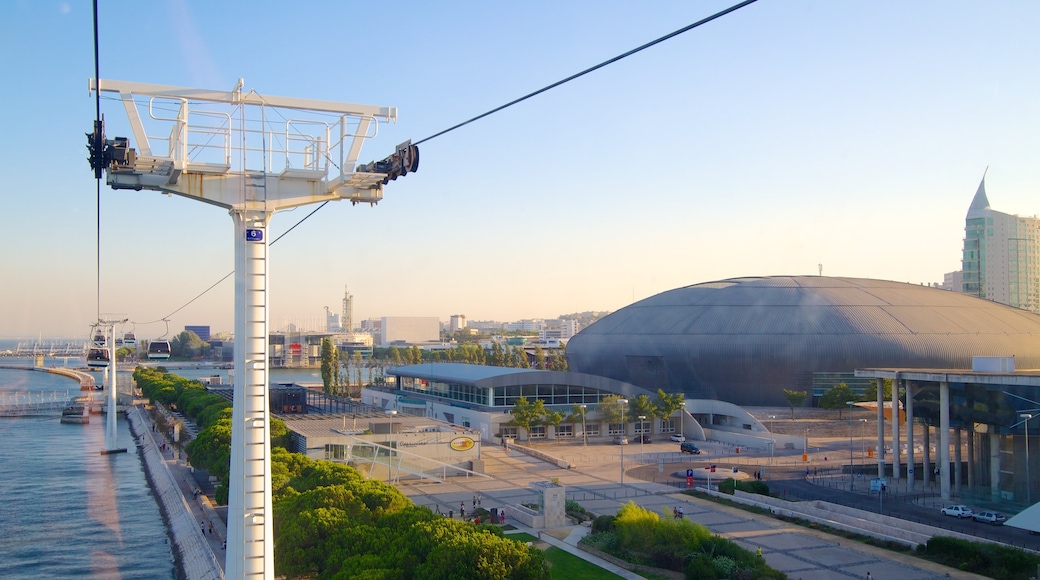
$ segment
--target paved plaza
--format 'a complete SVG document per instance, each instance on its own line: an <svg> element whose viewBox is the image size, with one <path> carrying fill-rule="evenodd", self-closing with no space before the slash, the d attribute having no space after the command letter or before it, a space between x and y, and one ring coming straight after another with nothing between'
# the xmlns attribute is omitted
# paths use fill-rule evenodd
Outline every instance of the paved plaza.
<svg viewBox="0 0 1040 580"><path fill-rule="evenodd" d="M571 462L573 469L562 469L526 455L520 451L485 445L481 453L489 478L458 478L446 483L400 483L399 488L418 504L458 518L460 504L470 512L475 495L484 509L536 502L535 492L529 488L531 482L556 480L566 487L567 499L576 501L595 514L613 514L629 500L669 518L675 506L682 505L687 518L706 526L713 532L729 538L751 551L760 550L769 565L788 574L789 578L802 580L866 578L868 571L875 580L897 579L904 580L953 578L973 579L982 577L867 545L679 493L686 467L691 461L703 461L704 457L690 458L672 452L676 444L661 443L645 446L641 455L639 445L627 445L624 485L621 484L620 446L599 444L583 447L580 442L539 445L539 450ZM580 525L560 530L542 530L542 539L597 564L606 563L577 549L576 544L588 530ZM735 451L719 444L707 443L706 455L737 460ZM640 578L608 564L608 568L624 578ZM748 461L748 468L764 460L745 454L739 459ZM528 530L511 519L510 524L538 536L538 530ZM723 478L733 473L718 473ZM748 477L742 468L740 476Z"/></svg>

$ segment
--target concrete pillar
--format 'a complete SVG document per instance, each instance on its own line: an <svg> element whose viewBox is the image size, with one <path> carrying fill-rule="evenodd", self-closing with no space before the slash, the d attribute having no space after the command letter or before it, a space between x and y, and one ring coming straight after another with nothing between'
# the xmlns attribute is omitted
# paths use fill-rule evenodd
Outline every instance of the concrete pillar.
<svg viewBox="0 0 1040 580"><path fill-rule="evenodd" d="M886 459L885 458L884 407L883 378L876 379L877 389L877 407L878 451L877 455L878 477L883 478L885 474L884 472Z"/></svg>
<svg viewBox="0 0 1040 580"><path fill-rule="evenodd" d="M915 458L914 426L913 411L914 411L912 385L911 381L905 381L906 397L906 414L907 436L907 444L908 450L907 457L908 469L907 488L908 492L913 492L915 485L915 478L914 473L916 456Z"/></svg>
<svg viewBox="0 0 1040 580"><path fill-rule="evenodd" d="M949 500L951 495L950 484L950 396L949 383L945 381L940 381L940 394L939 409L940 413L939 436L939 446L937 453L939 465L940 487L940 495L943 500Z"/></svg>
<svg viewBox="0 0 1040 580"><path fill-rule="evenodd" d="M1000 500L1000 491L999 487L1000 483L1000 436L997 431L997 427L993 425L989 425L989 441L990 475L991 500L995 502Z"/></svg>
<svg viewBox="0 0 1040 580"><path fill-rule="evenodd" d="M891 399L892 405L892 418L893 462L892 478L895 482L900 479L901 472L900 453L901 449L900 432L900 423L901 417L899 401L899 390L900 382L897 375L892 381L892 395Z"/></svg>
<svg viewBox="0 0 1040 580"><path fill-rule="evenodd" d="M976 483L976 476L975 472L978 463L975 453L976 453L975 442L977 437L973 423L967 428L967 459L968 463L967 470L967 485L969 493L974 492Z"/></svg>
<svg viewBox="0 0 1040 580"><path fill-rule="evenodd" d="M959 497L961 493L962 461L961 441L962 429L959 427L954 430L954 493Z"/></svg>
<svg viewBox="0 0 1040 580"><path fill-rule="evenodd" d="M923 483L927 486L932 480L931 452L930 451L930 436L931 426L924 422L923 437L923 464L922 471Z"/></svg>

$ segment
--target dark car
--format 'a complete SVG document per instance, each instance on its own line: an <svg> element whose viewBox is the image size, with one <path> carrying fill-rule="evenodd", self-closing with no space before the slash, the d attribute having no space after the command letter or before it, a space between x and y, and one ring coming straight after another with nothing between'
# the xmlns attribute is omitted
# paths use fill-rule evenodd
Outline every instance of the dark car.
<svg viewBox="0 0 1040 580"><path fill-rule="evenodd" d="M685 442L680 445L680 449L682 453L696 454L700 454L701 450L697 446L691 442Z"/></svg>
<svg viewBox="0 0 1040 580"><path fill-rule="evenodd" d="M640 436L639 435L638 440L642 443L651 443L652 439L650 435L645 434Z"/></svg>

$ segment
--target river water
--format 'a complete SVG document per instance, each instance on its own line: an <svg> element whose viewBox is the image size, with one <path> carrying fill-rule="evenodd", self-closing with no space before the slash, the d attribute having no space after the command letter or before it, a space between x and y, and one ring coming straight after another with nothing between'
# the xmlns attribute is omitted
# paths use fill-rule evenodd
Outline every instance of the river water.
<svg viewBox="0 0 1040 580"><path fill-rule="evenodd" d="M117 447L129 449L127 453L100 455L104 447L104 415L93 415L89 424L61 424L58 416L42 417L0 418L0 520L4 539L0 543L0 577L24 579L82 578L160 579L175 577L172 551L160 512L150 490L128 425L121 417L118 423ZM79 395L78 382L50 373L0 369L0 397L55 391ZM0 358L0 365L30 364L26 359Z"/></svg>
<svg viewBox="0 0 1040 580"><path fill-rule="evenodd" d="M117 447L128 449L128 453L103 455L105 416L93 415L89 424L61 424L58 416L9 418L0 417L0 520L3 530L0 545L0 578L33 579L75 578L161 579L176 577L172 551L161 515L149 488L135 444L125 419L119 418ZM0 400L56 392L60 398L80 394L77 381L47 372L0 369ZM319 369L272 369L270 383L321 383ZM204 366L172 364L170 371L192 379L217 375L227 384L230 371ZM84 359L45 358L45 366L85 367ZM0 365L31 367L33 362L28 358L0 357ZM121 391L130 381L129 373L119 372L118 384ZM96 384L104 384L102 373L94 372Z"/></svg>

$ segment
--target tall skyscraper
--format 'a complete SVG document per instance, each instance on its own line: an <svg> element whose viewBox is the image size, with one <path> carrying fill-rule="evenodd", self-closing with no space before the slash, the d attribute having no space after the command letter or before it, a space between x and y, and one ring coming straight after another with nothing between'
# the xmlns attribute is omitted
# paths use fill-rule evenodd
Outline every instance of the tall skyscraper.
<svg viewBox="0 0 1040 580"><path fill-rule="evenodd" d="M353 297L349 292L347 287L345 285L344 296L342 303L341 328L346 332L351 332L354 330L353 317Z"/></svg>
<svg viewBox="0 0 1040 580"><path fill-rule="evenodd" d="M1040 313L1040 218L1006 214L992 209L985 192L985 173L967 213L963 246L961 291L978 297Z"/></svg>

